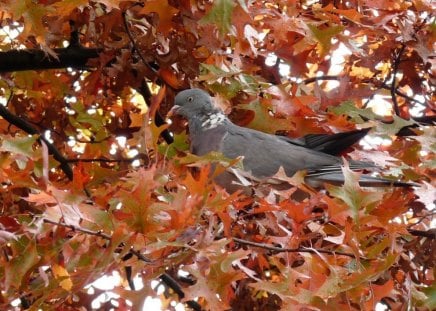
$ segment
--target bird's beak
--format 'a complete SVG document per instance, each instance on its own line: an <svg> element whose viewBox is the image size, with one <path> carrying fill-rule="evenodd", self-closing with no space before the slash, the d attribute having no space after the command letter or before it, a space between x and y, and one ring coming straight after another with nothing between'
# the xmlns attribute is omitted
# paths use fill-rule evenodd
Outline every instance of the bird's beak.
<svg viewBox="0 0 436 311"><path fill-rule="evenodd" d="M174 105L169 111L167 114L167 118L171 118L175 115L178 114L178 109L179 111L180 107L179 105Z"/></svg>

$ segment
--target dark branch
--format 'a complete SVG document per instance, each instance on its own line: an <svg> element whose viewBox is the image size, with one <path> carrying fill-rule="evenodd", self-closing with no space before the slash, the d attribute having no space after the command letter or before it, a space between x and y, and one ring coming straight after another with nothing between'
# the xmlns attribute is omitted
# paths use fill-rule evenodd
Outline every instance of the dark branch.
<svg viewBox="0 0 436 311"><path fill-rule="evenodd" d="M390 88L394 111L397 116L400 116L400 112L397 99L397 95L396 90L397 92L396 82L396 78L401 59L402 56L406 47L407 46L403 43L397 53L395 53L393 62L392 79L391 88Z"/></svg>
<svg viewBox="0 0 436 311"><path fill-rule="evenodd" d="M73 46L66 48L58 48L53 50L57 54L57 58L54 57L41 50L37 49L13 50L5 52L0 52L0 73L16 71L31 70L41 70L65 68L70 67L80 69L87 69L86 63L93 58L97 58L102 49L92 48L84 48L80 46Z"/></svg>
<svg viewBox="0 0 436 311"><path fill-rule="evenodd" d="M160 278L164 284L165 284L175 291L174 292L178 295L179 299L183 299L185 296L183 290L176 280L173 279L169 274L165 273L160 276ZM187 301L186 304L191 308L196 311L200 311L202 310L200 305L196 302L191 300L192 301Z"/></svg>
<svg viewBox="0 0 436 311"><path fill-rule="evenodd" d="M420 230L408 229L408 231L411 235L415 236L424 237L431 239L436 239L436 231L435 229L431 230L424 231Z"/></svg>
<svg viewBox="0 0 436 311"><path fill-rule="evenodd" d="M149 63L145 59L141 53L131 32L130 31L128 24L126 12L124 11L122 14L124 27L127 34L132 45L133 49L138 55L143 63L148 69L152 73L156 76L156 83L160 85L163 84L160 78L157 70ZM143 79L140 86L137 90L143 97L148 107L150 107L151 99L152 95L150 90L144 79ZM167 144L171 144L173 142L173 138L170 133L166 128L161 134L161 135ZM165 120L162 117L157 111L155 117L155 125L160 126L166 124ZM132 6L141 5L141 3L136 3Z"/></svg>
<svg viewBox="0 0 436 311"><path fill-rule="evenodd" d="M39 131L35 128L30 123L23 119L13 114L4 106L0 104L0 114L6 121L27 133L33 135L39 135L38 140L43 141L47 146L49 153L53 155L54 159L58 161L60 165L61 170L65 173L67 177L71 180L73 179L73 172L66 159L55 146L42 135L40 135ZM8 100L10 101L13 96L13 93Z"/></svg>
<svg viewBox="0 0 436 311"><path fill-rule="evenodd" d="M141 158L142 157L136 156L135 157L127 159L109 159L105 158L87 159L89 158L83 159L79 158L73 159L67 159L67 162L70 163L81 163L79 162L87 163L91 162L110 163L125 163L125 162L129 163Z"/></svg>
<svg viewBox="0 0 436 311"><path fill-rule="evenodd" d="M313 253L313 254L322 253L332 255L341 255L353 258L357 257L353 254L337 251L333 251L321 249L305 248L306 247L294 248L283 248L270 245L263 243L259 243L233 237L233 240L238 243L241 244L258 247L261 248L277 252L290 252L294 253L298 252Z"/></svg>
<svg viewBox="0 0 436 311"><path fill-rule="evenodd" d="M302 81L303 84L309 84L317 81L332 80L338 80L341 78L338 76L331 76L328 75L324 76L320 76L308 78Z"/></svg>
<svg viewBox="0 0 436 311"><path fill-rule="evenodd" d="M157 72L145 59L137 46L136 42L131 32L130 31L128 24L126 11L123 11L122 14L123 20L123 24L126 32L132 45L133 49L138 55L145 66L154 74L158 77L158 73ZM142 5L144 4L136 2L131 6Z"/></svg>

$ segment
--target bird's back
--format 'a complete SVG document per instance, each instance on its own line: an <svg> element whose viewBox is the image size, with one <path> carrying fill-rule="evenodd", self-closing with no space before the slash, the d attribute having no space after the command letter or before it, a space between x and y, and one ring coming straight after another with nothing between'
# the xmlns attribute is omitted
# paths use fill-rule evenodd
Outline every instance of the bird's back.
<svg viewBox="0 0 436 311"><path fill-rule="evenodd" d="M296 172L303 169L312 170L324 166L339 165L343 164L340 158L312 150L299 146L292 145L276 136L246 128L243 128L233 124L229 124L219 151L221 151L226 157L233 158L240 156L244 157L243 162L244 168L249 171L256 177L260 178L269 177L277 173L280 167L284 168L287 175L292 176Z"/></svg>

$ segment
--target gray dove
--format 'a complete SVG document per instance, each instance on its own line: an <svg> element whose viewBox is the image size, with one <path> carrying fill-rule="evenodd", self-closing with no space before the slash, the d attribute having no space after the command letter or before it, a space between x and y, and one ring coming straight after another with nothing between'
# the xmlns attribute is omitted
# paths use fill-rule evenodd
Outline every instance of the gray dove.
<svg viewBox="0 0 436 311"><path fill-rule="evenodd" d="M284 137L269 134L247 128L241 127L231 122L221 110L213 105L209 94L200 89L188 89L177 94L174 106L171 110L171 114L177 114L185 117L188 121L192 153L201 156L213 151L222 153L226 157L232 159L242 157L242 163L244 171L257 180L265 180L275 175L282 166L287 176L292 176L298 171L307 170L305 180L309 185L318 186L324 183L340 184L344 183L344 177L342 173L343 160L339 157L307 148L301 140L294 140ZM367 175L361 175L359 182L362 186L414 186L417 184L398 181L393 181L388 179ZM369 162L349 161L351 170L375 171L379 168Z"/></svg>

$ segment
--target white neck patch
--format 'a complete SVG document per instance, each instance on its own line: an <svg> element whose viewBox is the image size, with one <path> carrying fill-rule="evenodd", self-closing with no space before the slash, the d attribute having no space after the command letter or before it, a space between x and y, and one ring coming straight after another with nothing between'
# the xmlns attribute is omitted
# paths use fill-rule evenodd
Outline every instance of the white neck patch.
<svg viewBox="0 0 436 311"><path fill-rule="evenodd" d="M205 129L212 129L216 127L222 123L226 118L226 116L221 112L217 112L209 115L207 117L202 123L201 126Z"/></svg>

